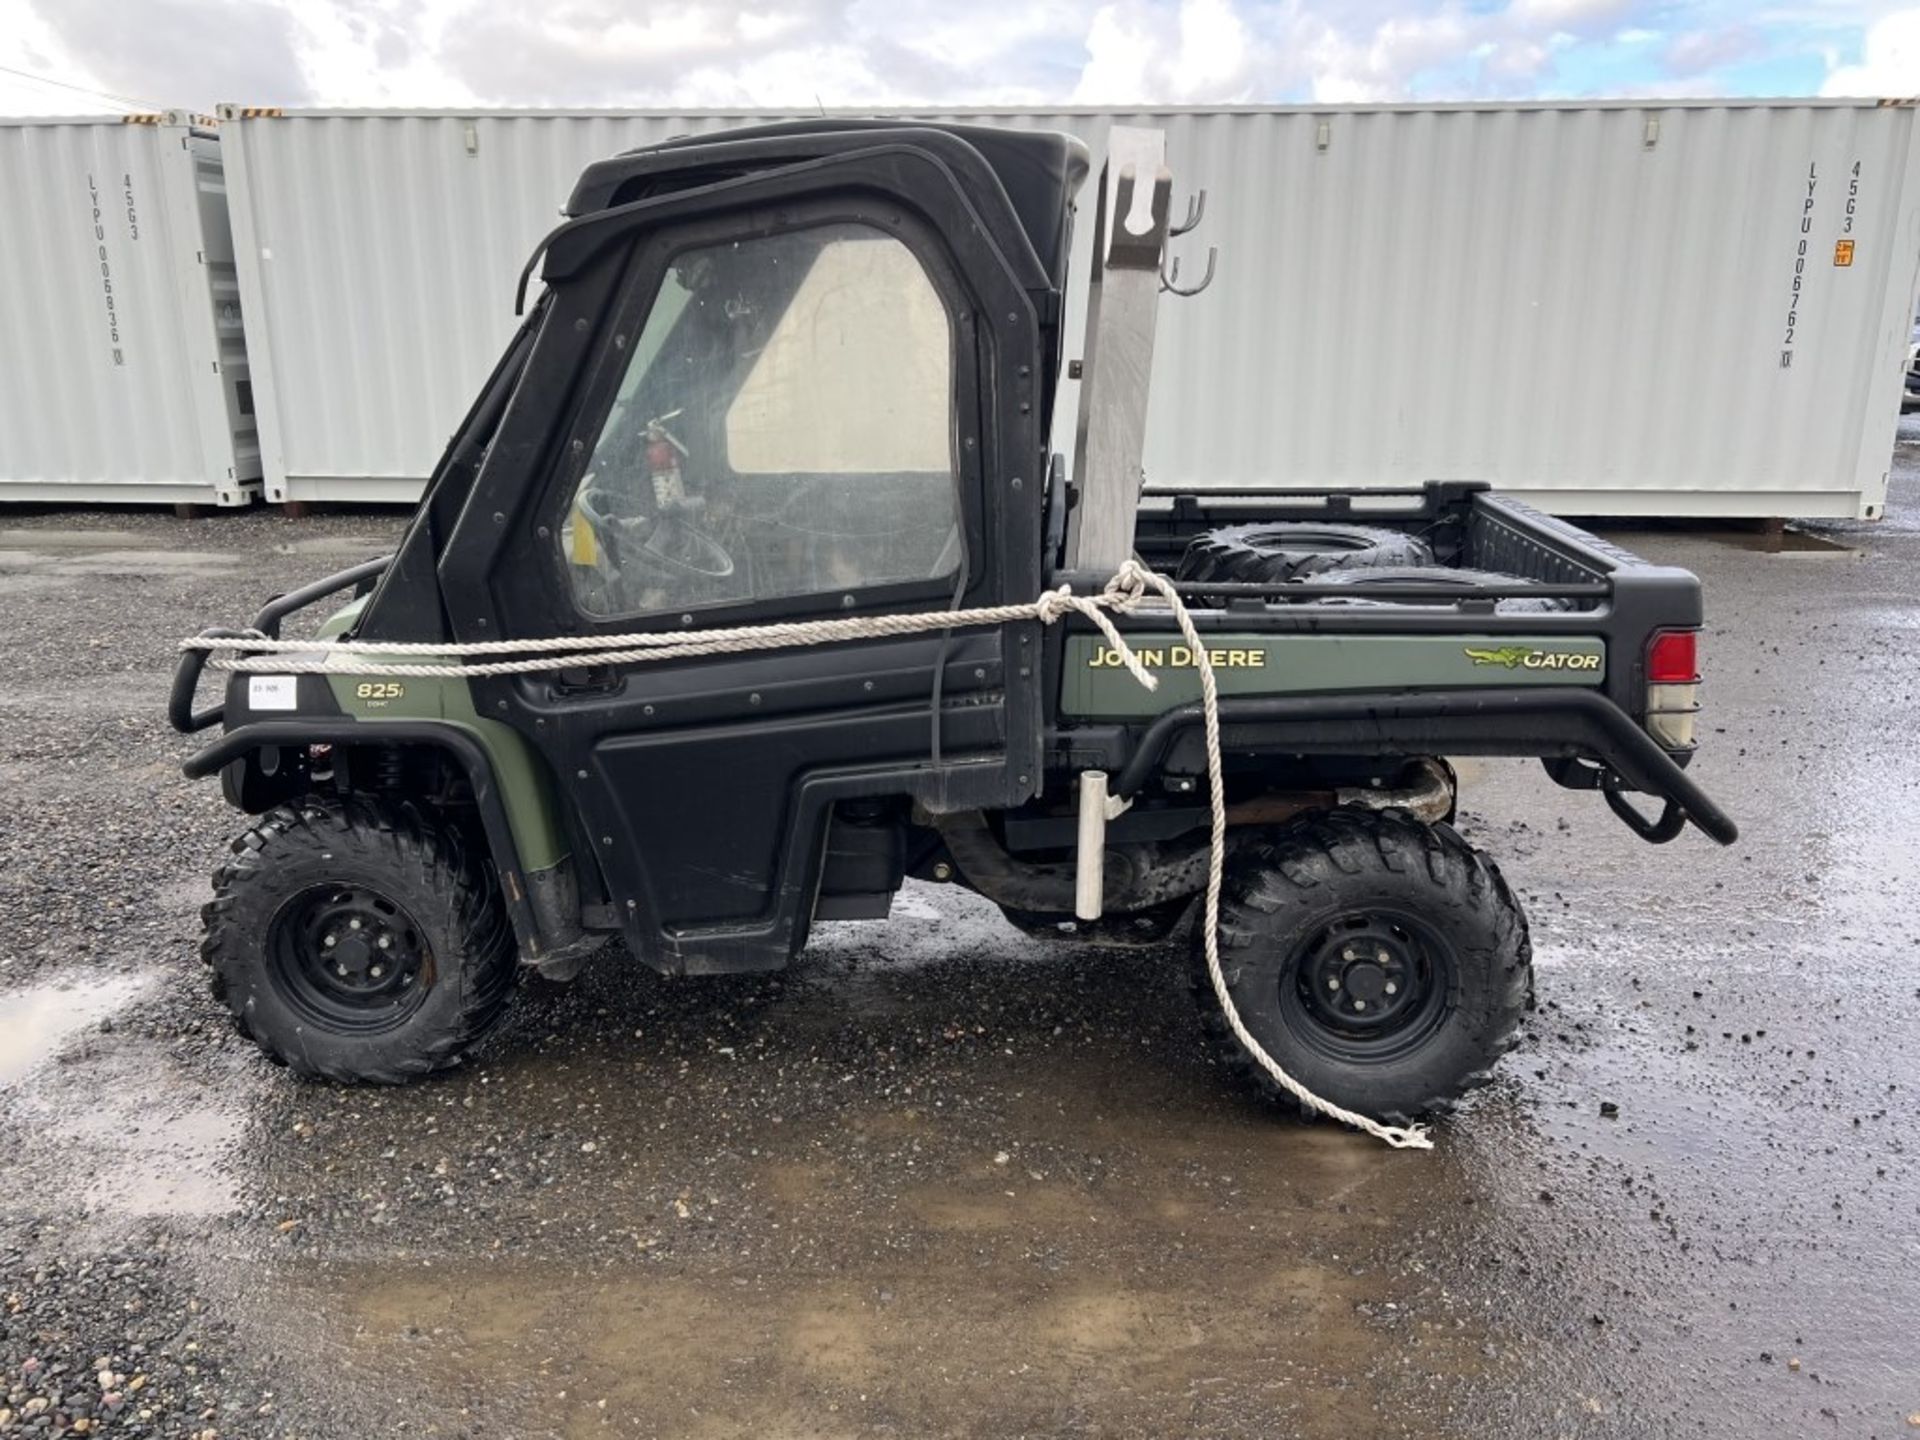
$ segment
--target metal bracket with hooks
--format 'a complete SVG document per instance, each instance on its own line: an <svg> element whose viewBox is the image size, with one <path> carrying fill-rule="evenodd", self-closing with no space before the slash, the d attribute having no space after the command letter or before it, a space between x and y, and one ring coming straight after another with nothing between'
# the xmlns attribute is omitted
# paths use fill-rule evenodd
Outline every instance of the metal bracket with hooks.
<svg viewBox="0 0 1920 1440"><path fill-rule="evenodd" d="M1108 157L1099 177L1088 288L1073 485L1080 498L1068 515L1067 568L1110 572L1133 554L1136 513L1141 489L1148 396L1160 296L1168 291L1183 297L1204 291L1214 278L1218 254L1210 248L1203 277L1192 287L1179 286L1179 263L1167 254L1171 238L1194 231L1207 213L1207 191L1193 193L1180 224L1170 224L1173 181L1166 164L1164 131L1115 125L1108 135Z"/></svg>
<svg viewBox="0 0 1920 1440"><path fill-rule="evenodd" d="M1169 265L1160 272L1160 291L1184 298L1195 296L1209 287L1215 277L1217 258L1217 247L1209 245L1204 273L1198 284L1187 287L1179 285L1180 259L1172 256ZM1169 239L1189 233L1198 227L1206 214L1207 192L1203 186L1189 201L1186 219L1178 225L1169 226L1166 233Z"/></svg>
<svg viewBox="0 0 1920 1440"><path fill-rule="evenodd" d="M1168 237L1176 237L1190 232L1198 227L1205 215L1208 191L1203 186L1189 201L1187 217L1180 224L1168 227Z"/></svg>
<svg viewBox="0 0 1920 1440"><path fill-rule="evenodd" d="M1184 288L1179 285L1180 259L1174 256L1169 269L1161 275L1161 291L1185 298L1197 295L1209 287L1215 277L1217 257L1217 247L1209 245L1204 273L1198 284Z"/></svg>

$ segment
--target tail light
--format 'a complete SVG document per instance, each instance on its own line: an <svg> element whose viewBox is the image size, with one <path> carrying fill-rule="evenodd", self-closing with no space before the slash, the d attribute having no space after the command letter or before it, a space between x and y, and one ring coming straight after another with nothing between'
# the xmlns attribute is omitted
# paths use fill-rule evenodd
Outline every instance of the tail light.
<svg viewBox="0 0 1920 1440"><path fill-rule="evenodd" d="M1646 726L1653 737L1669 750L1691 749L1695 744L1695 720L1698 710L1699 677L1697 651L1698 629L1670 629L1655 632L1646 650Z"/></svg>

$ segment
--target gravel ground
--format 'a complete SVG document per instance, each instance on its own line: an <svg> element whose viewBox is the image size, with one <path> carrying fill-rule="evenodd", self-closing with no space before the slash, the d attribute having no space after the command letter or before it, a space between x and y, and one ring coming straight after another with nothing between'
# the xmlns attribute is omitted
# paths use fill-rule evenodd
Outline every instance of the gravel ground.
<svg viewBox="0 0 1920 1440"><path fill-rule="evenodd" d="M1519 887L1535 921L1542 1007L1499 1082L1444 1128L1434 1154L1395 1153L1331 1128L1276 1120L1210 1068L1169 950L1063 952L1023 938L962 892L910 886L890 923L826 926L795 970L774 980L668 983L612 953L567 988L531 982L477 1062L439 1081L381 1093L296 1084L237 1042L207 999L194 950L206 875L236 823L213 786L179 778L186 742L161 720L172 639L391 545L397 522L380 515L161 517L125 512L0 515L0 592L17 633L0 715L0 1436L735 1435L1849 1435L1920 1434L1916 1169L1910 1140L1920 985L1910 904L1920 770L1908 738L1920 711L1920 453L1899 451L1894 514L1880 525L1820 527L1834 547L1770 555L1685 529L1618 537L1709 582L1705 782L1745 824L1743 844L1723 852L1694 834L1657 851L1518 761L1463 766L1467 827Z"/></svg>

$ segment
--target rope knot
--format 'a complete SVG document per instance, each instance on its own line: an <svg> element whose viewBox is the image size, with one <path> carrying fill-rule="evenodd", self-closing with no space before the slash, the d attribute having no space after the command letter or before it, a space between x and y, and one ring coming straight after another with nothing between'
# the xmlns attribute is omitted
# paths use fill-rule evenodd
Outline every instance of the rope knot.
<svg viewBox="0 0 1920 1440"><path fill-rule="evenodd" d="M1136 584L1130 588L1123 582L1125 570L1124 566L1098 596L1082 596L1072 593L1070 586L1063 585L1056 590L1042 592L1033 605L1032 613L1044 623L1052 624L1070 612L1082 615L1097 627L1121 662L1141 685L1150 691L1157 688L1158 679L1144 667L1108 615L1108 610L1124 613L1131 610L1144 595L1144 587Z"/></svg>
<svg viewBox="0 0 1920 1440"><path fill-rule="evenodd" d="M1076 602L1079 597L1073 596L1070 586L1062 585L1056 590L1043 591L1036 601L1034 607L1036 616L1043 624L1052 624L1078 608Z"/></svg>
<svg viewBox="0 0 1920 1440"><path fill-rule="evenodd" d="M1106 607L1121 613L1131 612L1145 599L1148 588L1148 573L1137 560L1130 558L1121 564L1103 589L1101 600Z"/></svg>

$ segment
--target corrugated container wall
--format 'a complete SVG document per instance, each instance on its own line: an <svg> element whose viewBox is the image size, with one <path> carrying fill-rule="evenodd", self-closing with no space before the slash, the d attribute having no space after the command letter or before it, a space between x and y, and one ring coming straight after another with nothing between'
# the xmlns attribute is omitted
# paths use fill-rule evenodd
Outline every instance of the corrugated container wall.
<svg viewBox="0 0 1920 1440"><path fill-rule="evenodd" d="M0 309L0 501L246 504L258 496L261 470L218 141L208 121L169 111L165 115L0 121L0 269L7 291Z"/></svg>
<svg viewBox="0 0 1920 1440"><path fill-rule="evenodd" d="M1149 481L1203 486L1368 487L1478 477L1562 513L1876 515L1883 503L1909 324L1920 279L1920 157L1914 108L1862 102L1629 104L1110 112L962 112L947 117L1075 131L1100 155L1110 123L1163 127L1178 189L1208 191L1205 222L1176 248L1196 275L1208 244L1219 246L1217 281L1199 298L1164 301L1146 449ZM294 113L255 119L229 107L226 129L241 273L259 382L269 498L411 500L510 332L513 280L587 161L673 135L768 119L768 114ZM1091 226L1079 227L1075 274L1084 282ZM1084 293L1074 291L1067 333L1077 335ZM1069 440L1074 396L1059 406Z"/></svg>

